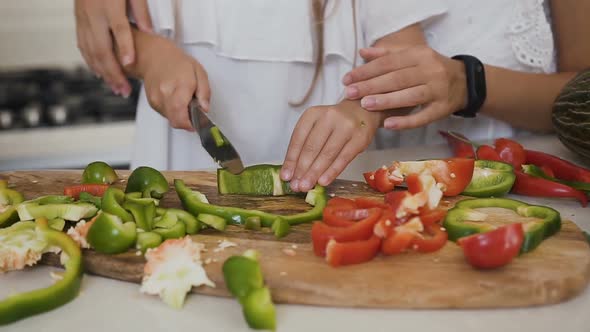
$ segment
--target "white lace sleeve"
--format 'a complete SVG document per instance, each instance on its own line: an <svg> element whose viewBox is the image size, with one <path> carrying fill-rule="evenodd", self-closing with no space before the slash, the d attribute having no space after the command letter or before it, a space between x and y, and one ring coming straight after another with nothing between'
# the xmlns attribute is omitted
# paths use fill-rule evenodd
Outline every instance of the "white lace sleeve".
<svg viewBox="0 0 590 332"><path fill-rule="evenodd" d="M546 5L544 0L519 0L514 2L515 7L512 24L509 27L508 35L512 45L512 49L518 61L534 70L538 72L555 72L555 54L553 36L550 22L546 12Z"/></svg>

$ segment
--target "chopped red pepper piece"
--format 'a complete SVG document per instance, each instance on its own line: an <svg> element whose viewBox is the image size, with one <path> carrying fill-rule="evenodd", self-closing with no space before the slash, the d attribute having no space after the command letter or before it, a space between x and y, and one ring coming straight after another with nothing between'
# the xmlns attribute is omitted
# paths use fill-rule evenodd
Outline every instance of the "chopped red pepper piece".
<svg viewBox="0 0 590 332"><path fill-rule="evenodd" d="M518 194L531 196L544 197L574 198L578 200L584 208L587 206L587 197L585 193L579 190L577 190L566 185L542 178L529 175L519 170L515 170L516 180L512 188L512 192Z"/></svg>
<svg viewBox="0 0 590 332"><path fill-rule="evenodd" d="M468 139L460 133L452 132L439 131L439 134L443 136L446 139L449 146L453 152L453 156L463 158L475 158L475 155L473 145L469 143Z"/></svg>
<svg viewBox="0 0 590 332"><path fill-rule="evenodd" d="M337 242L336 240L332 239L328 242L326 252L326 259L329 264L334 267L345 265L357 264L369 261L374 258L377 254L381 245L381 239L375 236L371 236L368 240L364 240L348 242Z"/></svg>
<svg viewBox="0 0 590 332"><path fill-rule="evenodd" d="M516 169L520 169L521 165L525 163L526 159L526 155L525 150L523 146L517 142L506 138L499 138L495 140L495 148L501 160L512 165Z"/></svg>
<svg viewBox="0 0 590 332"><path fill-rule="evenodd" d="M64 195L72 197L76 199L80 199L79 198L80 193L86 192L94 196L102 197L105 192L110 186L107 184L82 184L78 185L70 186L64 188Z"/></svg>
<svg viewBox="0 0 590 332"><path fill-rule="evenodd" d="M477 159L485 160L498 161L502 161L497 151L492 147L488 145L482 145L478 147L477 152Z"/></svg>
<svg viewBox="0 0 590 332"><path fill-rule="evenodd" d="M381 245L381 252L387 255L392 255L400 253L404 251L410 247L414 238L416 235L416 233L405 231L397 231L393 230L383 241Z"/></svg>
<svg viewBox="0 0 590 332"><path fill-rule="evenodd" d="M547 168L551 170L554 176L562 180L575 181L590 183L590 170L579 166L560 158L543 152L530 150L525 150L526 154L526 164L533 164L542 168Z"/></svg>
<svg viewBox="0 0 590 332"><path fill-rule="evenodd" d="M385 193L393 190L396 184L397 183L393 181L389 178L390 174L390 173L387 168L382 167L375 171L375 189L380 192Z"/></svg>
<svg viewBox="0 0 590 332"><path fill-rule="evenodd" d="M491 269L500 267L506 265L515 257L519 254L522 243L524 240L524 231L521 223L516 223L501 227L495 230L483 233L480 233L458 239L458 243L462 248L467 261L474 267L484 269Z"/></svg>
<svg viewBox="0 0 590 332"><path fill-rule="evenodd" d="M354 200L346 198L338 197L333 197L335 198L331 198L327 203L328 208L329 207L348 208L356 208L356 203Z"/></svg>
<svg viewBox="0 0 590 332"><path fill-rule="evenodd" d="M374 199L363 197L357 197L359 198L355 198L356 207L359 208L377 208L388 209L389 207L388 205L383 202Z"/></svg>
<svg viewBox="0 0 590 332"><path fill-rule="evenodd" d="M358 209L342 208L339 206L336 207L332 206L327 206L323 211L323 221L328 225L336 227L346 227L354 225L360 220L367 218L370 214L370 210L366 209Z"/></svg>
<svg viewBox="0 0 590 332"><path fill-rule="evenodd" d="M383 210L378 208L372 208L367 218L357 222L353 225L348 227L336 227L327 225L321 222L315 222L312 227L311 234L315 255L324 256L326 252L326 246L329 240L333 239L339 242L346 242L351 241L366 240L372 236L375 223L379 220Z"/></svg>
<svg viewBox="0 0 590 332"><path fill-rule="evenodd" d="M425 227L425 233L427 234L422 234L422 236L414 236L411 246L418 252L427 253L436 251L442 248L446 244L448 237L447 232L442 229L440 225L435 224L431 224Z"/></svg>
<svg viewBox="0 0 590 332"><path fill-rule="evenodd" d="M370 187L375 190L376 190L375 183L375 171L370 171L372 172L367 172L363 173L363 178L364 176L365 180L369 187Z"/></svg>
<svg viewBox="0 0 590 332"><path fill-rule="evenodd" d="M392 211L397 212L401 204L404 199L411 196L410 192L403 190L405 191L393 191L386 194L384 198L385 202L389 205Z"/></svg>
<svg viewBox="0 0 590 332"><path fill-rule="evenodd" d="M420 208L419 216L423 225L425 227L438 223L444 219L446 215L447 212L448 211L442 208L436 208L431 210L426 207L421 207L423 208Z"/></svg>

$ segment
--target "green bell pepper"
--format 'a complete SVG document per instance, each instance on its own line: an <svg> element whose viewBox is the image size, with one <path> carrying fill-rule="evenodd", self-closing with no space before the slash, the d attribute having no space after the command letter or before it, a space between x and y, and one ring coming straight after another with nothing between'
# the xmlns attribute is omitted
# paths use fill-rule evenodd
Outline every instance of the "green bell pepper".
<svg viewBox="0 0 590 332"><path fill-rule="evenodd" d="M225 282L230 293L240 301L244 316L250 328L275 330L276 326L276 313L269 289L265 287L263 277L257 257L258 253L251 250L240 256L232 256L225 261L222 268Z"/></svg>
<svg viewBox="0 0 590 332"><path fill-rule="evenodd" d="M485 199L469 199L460 201L453 208L448 211L443 224L447 231L450 240L455 241L462 237L477 233L481 233L494 229L494 227L490 225L480 223L485 220L485 215L474 210L478 208L495 207L508 209L513 211L523 217L531 217L541 219L524 223L523 228L525 236L521 249L521 253L525 253L534 249L545 239L559 231L561 227L561 218L559 212L551 208L543 206L531 205L520 201L503 198L489 198Z"/></svg>
<svg viewBox="0 0 590 332"><path fill-rule="evenodd" d="M40 205L59 204L69 204L74 202L75 201L73 197L64 195L47 195L45 196L41 196L31 200L24 202L25 203L35 203Z"/></svg>
<svg viewBox="0 0 590 332"><path fill-rule="evenodd" d="M142 167L136 168L129 177L127 181L127 185L125 191L126 193L135 192L141 192L143 198L154 198L161 199L165 193L169 190L169 186L165 177L157 170L143 165Z"/></svg>
<svg viewBox="0 0 590 332"><path fill-rule="evenodd" d="M585 191L586 193L590 193L590 183L578 181L573 181L563 180L552 177L548 175L539 167L531 164L532 165L522 165L523 172L529 175L542 178L556 182L564 184L573 188L579 190Z"/></svg>
<svg viewBox="0 0 590 332"><path fill-rule="evenodd" d="M163 239L161 235L157 233L153 232L139 232L137 235L136 248L143 253L147 252L147 249L154 248L158 247L163 241Z"/></svg>
<svg viewBox="0 0 590 332"><path fill-rule="evenodd" d="M290 188L290 183L281 180L280 175L281 165L260 164L247 167L238 174L233 174L226 169L217 169L217 185L219 194L235 194L248 195L271 196L280 196L284 195L295 194Z"/></svg>
<svg viewBox="0 0 590 332"><path fill-rule="evenodd" d="M5 325L27 317L52 310L73 300L78 294L80 289L83 272L82 263L82 256L80 248L69 236L62 232L50 228L46 219L38 219L36 222L37 233L47 242L47 246L55 246L60 248L67 256L63 278L47 288L39 289L9 296L0 302L0 325Z"/></svg>
<svg viewBox="0 0 590 332"><path fill-rule="evenodd" d="M281 238L285 236L289 233L290 229L290 225L285 219L281 218L277 218L273 223L271 227L272 230L276 238Z"/></svg>
<svg viewBox="0 0 590 332"><path fill-rule="evenodd" d="M163 208L156 208L156 216L162 216L166 213L174 214L177 218L179 220L185 224L186 232L187 234L192 235L198 233L202 227L201 222L194 216L186 211L180 209L172 208L165 209Z"/></svg>
<svg viewBox="0 0 590 332"><path fill-rule="evenodd" d="M226 207L210 204L203 202L201 193L192 190L185 185L184 181L177 179L174 182L176 191L185 210L196 216L202 213L215 215L223 218L233 224L243 225L248 217L259 217L263 226L270 227L277 218L282 218L292 225L309 222L321 219L323 210L327 202L327 198L324 187L318 185L312 190L308 192L305 199L308 204L313 205L313 208L305 212L292 215L283 216L256 210L251 210L233 207Z"/></svg>
<svg viewBox="0 0 590 332"><path fill-rule="evenodd" d="M88 231L87 238L88 242L96 251L107 254L115 254L124 252L131 248L135 242L137 234L136 229L136 225L134 222L130 221L123 223L122 219L118 216L104 212L102 212L96 219Z"/></svg>
<svg viewBox="0 0 590 332"><path fill-rule="evenodd" d="M165 240L170 239L175 239L180 238L186 235L186 228L184 223L180 222L176 222L175 224L170 227L166 228L155 228L151 231L158 234Z"/></svg>
<svg viewBox="0 0 590 332"><path fill-rule="evenodd" d="M515 182L516 176L514 173L513 166L509 164L497 161L483 160L476 160L473 176L471 181L467 187L462 193L464 195L476 197L496 197L503 196L509 192Z"/></svg>
<svg viewBox="0 0 590 332"><path fill-rule="evenodd" d="M141 198L139 199L128 199L123 203L122 207L131 213L136 224L137 228L141 229L146 232L152 230L152 224L156 214L156 206L153 200L146 198Z"/></svg>
<svg viewBox="0 0 590 332"><path fill-rule="evenodd" d="M39 218L44 218L51 219L60 218L71 221L78 221L82 219L89 219L96 215L98 209L93 205L89 203L73 203L67 204L63 203L59 204L49 204L41 205L37 203L31 203L23 202L16 207L18 213L19 219L23 221L27 220L31 220Z"/></svg>
<svg viewBox="0 0 590 332"><path fill-rule="evenodd" d="M245 225L244 225L246 229L251 230L260 230L261 228L261 222L260 217L256 216L252 216L247 218L246 217Z"/></svg>
<svg viewBox="0 0 590 332"><path fill-rule="evenodd" d="M125 200L125 196L124 192L120 189L112 187L109 187L105 192L102 198L102 210L107 213L118 216L123 222L134 221L133 216L122 206Z"/></svg>
<svg viewBox="0 0 590 332"><path fill-rule="evenodd" d="M81 192L78 201L81 202L85 202L93 204L96 208L100 210L102 206L102 198L100 197L95 196L87 192Z"/></svg>
<svg viewBox="0 0 590 332"><path fill-rule="evenodd" d="M154 222L153 227L156 228L169 228L173 226L177 223L179 223L178 218L175 214L168 212L167 212L162 215L154 219Z"/></svg>
<svg viewBox="0 0 590 332"><path fill-rule="evenodd" d="M116 173L112 167L106 163L101 161L97 161L91 163L87 165L83 172L82 177L82 184L111 184L116 181L118 177Z"/></svg>
<svg viewBox="0 0 590 332"><path fill-rule="evenodd" d="M223 217L218 217L220 216L204 213L200 213L197 217L198 220L202 223L212 228L220 231L224 231L226 227L227 222L226 221Z"/></svg>
<svg viewBox="0 0 590 332"><path fill-rule="evenodd" d="M3 186L0 190L0 228L10 226L15 222L19 220L18 213L16 209L16 205L24 201L24 198L22 194L15 190L9 189Z"/></svg>

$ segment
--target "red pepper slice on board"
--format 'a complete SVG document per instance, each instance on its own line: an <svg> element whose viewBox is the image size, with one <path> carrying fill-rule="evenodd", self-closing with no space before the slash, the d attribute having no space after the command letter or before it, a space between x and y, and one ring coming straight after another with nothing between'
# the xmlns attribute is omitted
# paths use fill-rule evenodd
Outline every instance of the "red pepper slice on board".
<svg viewBox="0 0 590 332"><path fill-rule="evenodd" d="M372 236L374 226L381 216L383 210L378 208L371 208L368 217L355 223L354 225L346 227L334 227L321 222L315 222L312 227L311 234L314 249L314 253L318 256L324 256L326 252L326 246L329 240L333 239L339 242L345 242L362 240L366 240Z"/></svg>
<svg viewBox="0 0 590 332"><path fill-rule="evenodd" d="M375 189L380 192L382 193L386 193L393 190L396 184L396 182L391 180L389 176L390 176L390 173L388 169L382 167L375 171L374 177L375 179Z"/></svg>
<svg viewBox="0 0 590 332"><path fill-rule="evenodd" d="M445 189L443 191L444 196L457 196L466 188L471 181L474 169L474 159L462 158L452 158L443 160L447 165L446 170L440 166L432 169L432 174L437 183L442 183Z"/></svg>
<svg viewBox="0 0 590 332"><path fill-rule="evenodd" d="M385 238L391 234L394 228L402 224L408 220L406 217L402 218L396 218L395 213L391 210L384 210L380 218L374 227L373 232L375 235L381 238Z"/></svg>
<svg viewBox="0 0 590 332"><path fill-rule="evenodd" d="M363 173L363 177L364 177L366 182L369 187L375 190L377 190L375 184L375 171L370 171L372 172L367 172Z"/></svg>
<svg viewBox="0 0 590 332"><path fill-rule="evenodd" d="M453 157L468 158L475 158L474 148L472 144L468 143L469 141L465 136L457 132L453 132L439 131L439 134L443 136L446 140L453 153Z"/></svg>
<svg viewBox="0 0 590 332"><path fill-rule="evenodd" d="M334 267L345 265L357 264L369 261L375 257L379 251L381 244L381 239L375 236L371 236L368 240L364 240L348 242L338 242L333 239L328 242L326 252L326 259L329 264Z"/></svg>
<svg viewBox="0 0 590 332"><path fill-rule="evenodd" d="M387 255L392 255L400 253L410 248L413 240L416 235L416 233L405 231L397 231L393 230L382 242L381 247L381 252Z"/></svg>
<svg viewBox="0 0 590 332"><path fill-rule="evenodd" d="M482 145L477 148L477 159L485 160L498 161L502 161L497 151L492 147L488 145Z"/></svg>
<svg viewBox="0 0 590 332"><path fill-rule="evenodd" d="M94 196L102 197L105 192L110 186L107 184L82 184L78 185L69 186L64 188L64 195L72 197L76 199L80 199L79 198L80 193L85 192L89 193Z"/></svg>
<svg viewBox="0 0 590 332"><path fill-rule="evenodd" d="M327 203L327 206L330 207L346 208L350 208L351 209L356 208L356 202L352 199L345 198L339 197L333 197L335 198L331 198Z"/></svg>
<svg viewBox="0 0 590 332"><path fill-rule="evenodd" d="M369 217L370 213L369 209L344 208L331 206L327 206L323 211L323 221L328 225L336 227L346 227L354 225L360 220L364 219Z"/></svg>
<svg viewBox="0 0 590 332"><path fill-rule="evenodd" d="M494 143L496 150L501 160L512 165L516 169L520 169L521 165L525 163L526 159L526 155L525 150L523 146L517 142L506 138L497 138Z"/></svg>
<svg viewBox="0 0 590 332"><path fill-rule="evenodd" d="M390 207L393 212L397 212L401 204L404 199L411 196L411 192L405 190L403 191L393 191L386 194L384 198L385 201Z"/></svg>
<svg viewBox="0 0 590 332"><path fill-rule="evenodd" d="M525 150L526 154L526 164L533 164L542 168L546 167L551 170L555 177L562 180L575 181L590 183L590 169L586 169L568 161L552 155L543 152L531 150Z"/></svg>
<svg viewBox="0 0 590 332"><path fill-rule="evenodd" d="M354 198L356 205L357 208L377 208L388 209L389 207L387 204L381 201L369 198L363 197Z"/></svg>
<svg viewBox="0 0 590 332"><path fill-rule="evenodd" d="M579 190L577 190L566 185L542 178L529 175L519 170L515 170L516 180L512 188L512 192L517 194L530 196L545 197L574 198L578 200L584 208L587 206L587 197L585 193Z"/></svg>
<svg viewBox="0 0 590 332"><path fill-rule="evenodd" d="M419 216L424 227L426 227L440 222L445 218L447 211L446 209L440 208L436 208L431 210L426 207L421 207L423 208L420 208Z"/></svg>
<svg viewBox="0 0 590 332"><path fill-rule="evenodd" d="M524 231L521 223L514 223L488 232L475 234L458 239L458 244L462 247L466 260L474 267L482 269L491 269L500 267L506 265L515 257L519 254L522 243L524 240Z"/></svg>
<svg viewBox="0 0 590 332"><path fill-rule="evenodd" d="M447 232L442 229L440 225L435 224L431 224L427 226L425 224L425 232L420 236L416 236L413 238L411 246L418 252L426 253L438 251L440 249L446 244L448 237Z"/></svg>

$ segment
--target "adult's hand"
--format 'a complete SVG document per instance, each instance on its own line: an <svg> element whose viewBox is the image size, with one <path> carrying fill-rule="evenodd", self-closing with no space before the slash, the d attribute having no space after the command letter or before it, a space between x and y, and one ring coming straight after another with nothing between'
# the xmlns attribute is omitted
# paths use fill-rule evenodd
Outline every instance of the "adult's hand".
<svg viewBox="0 0 590 332"><path fill-rule="evenodd" d="M417 46L399 51L391 52L382 48L368 48L360 50L360 55L368 62L354 69L344 76L343 82L346 86L346 97L352 100L361 99L361 106L370 111L380 111L418 106L422 106L421 111L406 115L402 114L387 118L384 123L384 127L390 129L406 129L420 127L447 116L463 108L466 104L466 81L463 63L444 56L427 46Z"/></svg>
<svg viewBox="0 0 590 332"><path fill-rule="evenodd" d="M75 0L75 9L77 40L78 47L84 59L91 69L109 85L115 94L127 96L131 93L131 87L123 72L121 65L125 66L132 64L135 60L135 51L131 27L127 15L127 5L128 3L139 29L145 32L152 32L152 25L146 0L111 0L107 1L87 0ZM115 44L119 51L120 58L118 62L113 48Z"/></svg>

